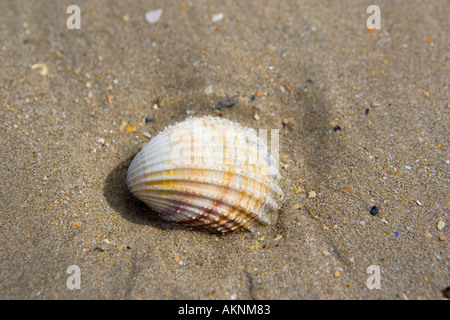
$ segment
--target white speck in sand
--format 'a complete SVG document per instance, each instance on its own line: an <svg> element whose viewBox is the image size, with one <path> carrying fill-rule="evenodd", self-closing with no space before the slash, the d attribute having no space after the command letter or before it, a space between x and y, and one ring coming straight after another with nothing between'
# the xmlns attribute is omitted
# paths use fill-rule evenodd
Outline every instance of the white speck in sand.
<svg viewBox="0 0 450 320"><path fill-rule="evenodd" d="M224 14L223 13L219 13L212 16L212 22L216 22L220 21L224 18Z"/></svg>
<svg viewBox="0 0 450 320"><path fill-rule="evenodd" d="M205 94L211 94L213 93L213 89L212 85L210 85L206 87L204 91Z"/></svg>
<svg viewBox="0 0 450 320"><path fill-rule="evenodd" d="M145 14L145 18L147 22L152 23L153 23L157 22L160 18L162 14L162 9L157 9L155 10L149 11Z"/></svg>

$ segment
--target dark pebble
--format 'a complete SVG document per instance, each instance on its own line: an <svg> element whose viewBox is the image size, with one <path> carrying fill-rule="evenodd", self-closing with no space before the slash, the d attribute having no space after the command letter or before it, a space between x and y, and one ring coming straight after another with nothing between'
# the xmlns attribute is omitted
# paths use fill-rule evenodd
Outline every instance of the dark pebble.
<svg viewBox="0 0 450 320"><path fill-rule="evenodd" d="M368 115L370 110L371 109L365 109L365 115Z"/></svg>
<svg viewBox="0 0 450 320"><path fill-rule="evenodd" d="M104 252L104 251L105 250L100 247L95 247L94 249L95 251Z"/></svg>
<svg viewBox="0 0 450 320"><path fill-rule="evenodd" d="M450 299L450 286L449 286L443 290L443 293L444 297L447 297L445 298Z"/></svg>
<svg viewBox="0 0 450 320"><path fill-rule="evenodd" d="M338 125L334 127L333 130L336 131L341 130L341 127Z"/></svg>
<svg viewBox="0 0 450 320"><path fill-rule="evenodd" d="M370 214L373 215L377 215L379 212L379 210L377 206L373 206L370 211Z"/></svg>
<svg viewBox="0 0 450 320"><path fill-rule="evenodd" d="M154 118L152 117L145 117L145 123L153 122Z"/></svg>
<svg viewBox="0 0 450 320"><path fill-rule="evenodd" d="M225 99L222 101L218 102L217 107L217 109L229 108L232 107L238 103L238 96L234 96L234 97L226 99Z"/></svg>
<svg viewBox="0 0 450 320"><path fill-rule="evenodd" d="M253 94L249 100L249 102L254 102L256 98L255 94L254 96Z"/></svg>

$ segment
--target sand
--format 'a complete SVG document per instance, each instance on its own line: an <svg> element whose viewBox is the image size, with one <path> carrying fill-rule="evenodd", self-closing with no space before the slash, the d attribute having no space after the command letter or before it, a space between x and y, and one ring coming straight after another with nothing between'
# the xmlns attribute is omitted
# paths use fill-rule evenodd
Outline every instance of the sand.
<svg viewBox="0 0 450 320"><path fill-rule="evenodd" d="M448 221L449 109L449 7L446 1L377 1L381 11L381 29L367 30L367 1L76 1L81 10L81 29L67 29L67 7L74 1L11 1L0 1L0 132L0 299L445 299L442 292L450 283ZM128 193L125 180L128 165L139 149L162 129L189 116L218 115L256 129L279 129L282 183L286 198L274 224L254 231L217 236L170 225ZM162 8L162 15L152 23L146 21L146 12ZM217 104L238 96L238 104L217 110ZM374 205L380 209L376 216L369 213ZM440 220L446 224L440 231L437 227ZM71 265L80 273L69 273Z"/></svg>

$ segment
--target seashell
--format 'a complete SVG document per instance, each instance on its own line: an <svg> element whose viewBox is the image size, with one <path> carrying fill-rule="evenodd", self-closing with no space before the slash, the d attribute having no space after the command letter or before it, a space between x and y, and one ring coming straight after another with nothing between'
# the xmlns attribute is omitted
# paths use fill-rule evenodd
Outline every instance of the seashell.
<svg viewBox="0 0 450 320"><path fill-rule="evenodd" d="M271 223L282 202L283 193L278 184L280 177L278 169L278 159L269 153L265 139L258 136L255 130L244 127L237 123L221 118L208 116L199 118L189 118L165 129L149 141L135 157L128 168L127 185L132 194L155 210L163 220L214 233L226 233L241 230L254 230L256 225L266 225ZM275 145L272 140L271 149Z"/></svg>

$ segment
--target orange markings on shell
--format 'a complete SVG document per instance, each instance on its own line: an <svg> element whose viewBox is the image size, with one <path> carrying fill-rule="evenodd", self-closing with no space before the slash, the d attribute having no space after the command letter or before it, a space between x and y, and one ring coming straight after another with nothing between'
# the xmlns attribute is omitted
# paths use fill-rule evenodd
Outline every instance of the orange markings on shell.
<svg viewBox="0 0 450 320"><path fill-rule="evenodd" d="M191 118L165 129L156 136L138 153L129 166L127 178L127 184L132 194L155 210L164 220L209 232L226 233L241 230L253 230L255 225L271 223L281 204L283 193L278 185L279 173L272 156L268 153L262 157L258 157L255 163L239 162L239 156L250 159L257 148L267 148L254 130L245 128L238 124L221 118L204 117L202 118ZM225 133L232 131L239 139L228 140ZM204 142L205 137L213 140ZM201 139L196 135L201 132Z"/></svg>

